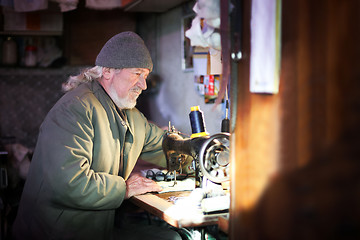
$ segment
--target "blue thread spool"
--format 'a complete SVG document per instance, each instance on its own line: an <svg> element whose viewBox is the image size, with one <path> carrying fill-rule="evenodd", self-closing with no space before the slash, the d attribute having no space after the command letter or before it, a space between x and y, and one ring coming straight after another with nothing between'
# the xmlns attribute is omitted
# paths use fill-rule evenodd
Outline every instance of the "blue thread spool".
<svg viewBox="0 0 360 240"><path fill-rule="evenodd" d="M203 116L203 112L201 111L200 110L199 106L193 106L192 108L191 106L191 111L189 115L191 124L192 132L191 138L210 135L206 132L205 122L204 124Z"/></svg>

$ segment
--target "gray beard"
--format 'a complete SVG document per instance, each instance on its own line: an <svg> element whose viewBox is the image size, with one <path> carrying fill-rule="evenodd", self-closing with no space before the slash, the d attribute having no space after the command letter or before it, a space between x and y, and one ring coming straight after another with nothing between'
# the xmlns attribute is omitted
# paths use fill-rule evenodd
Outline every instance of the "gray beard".
<svg viewBox="0 0 360 240"><path fill-rule="evenodd" d="M131 100L127 98L119 98L116 92L113 88L111 88L109 94L111 98L114 102L116 106L120 109L131 109L135 107L136 105L136 98L135 100Z"/></svg>

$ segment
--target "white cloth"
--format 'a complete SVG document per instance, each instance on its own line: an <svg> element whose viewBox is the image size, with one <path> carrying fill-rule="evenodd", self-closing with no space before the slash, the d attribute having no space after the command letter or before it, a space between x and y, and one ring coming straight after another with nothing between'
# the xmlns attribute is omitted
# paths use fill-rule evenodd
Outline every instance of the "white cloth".
<svg viewBox="0 0 360 240"><path fill-rule="evenodd" d="M58 3L61 10L61 12L65 12L74 10L76 9L78 4L78 0L51 0Z"/></svg>
<svg viewBox="0 0 360 240"><path fill-rule="evenodd" d="M185 36L189 38L192 46L209 47L213 48L217 50L221 50L221 40L220 33L210 26L205 23L204 24L202 29L201 26L201 20L200 16L197 16L193 19L191 28L189 29L185 32Z"/></svg>
<svg viewBox="0 0 360 240"><path fill-rule="evenodd" d="M190 29L189 29L185 32L185 36L189 38L190 40L191 45L194 46L208 47L208 44L202 32L201 25L201 20L199 16L196 16L192 21L192 25Z"/></svg>
<svg viewBox="0 0 360 240"><path fill-rule="evenodd" d="M194 5L193 9L201 19L202 17L208 25L214 28L220 28L220 0L198 0L196 4Z"/></svg>
<svg viewBox="0 0 360 240"><path fill-rule="evenodd" d="M280 34L281 32L280 28L281 14L277 9L280 3L278 0L268 0L264 1L260 0L252 0L251 17L251 46L250 69L250 91L253 93L266 93L275 94L279 92L280 70L280 64L281 48L280 44L281 40Z"/></svg>
<svg viewBox="0 0 360 240"><path fill-rule="evenodd" d="M194 12L198 15L193 19L191 28L186 31L185 36L189 38L192 46L210 47L217 50L221 50L221 38L220 34L218 30L216 30L220 28L220 0L198 0L193 8ZM201 24L201 19L203 21Z"/></svg>
<svg viewBox="0 0 360 240"><path fill-rule="evenodd" d="M175 182L174 180L170 181L160 181L156 183L161 186L163 189L160 193L170 192L185 191L191 191L195 189L195 179L193 178L187 178L183 180L177 180L175 186L174 183Z"/></svg>

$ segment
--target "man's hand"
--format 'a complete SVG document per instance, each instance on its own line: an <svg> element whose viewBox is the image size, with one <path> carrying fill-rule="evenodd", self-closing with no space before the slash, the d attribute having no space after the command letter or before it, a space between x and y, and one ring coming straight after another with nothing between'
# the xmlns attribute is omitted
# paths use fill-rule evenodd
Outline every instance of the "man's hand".
<svg viewBox="0 0 360 240"><path fill-rule="evenodd" d="M126 188L127 186L126 192L125 199L127 199L133 196L143 194L147 192L158 192L162 191L162 188L154 181L150 179L143 177L139 175L133 175L128 179L126 181Z"/></svg>

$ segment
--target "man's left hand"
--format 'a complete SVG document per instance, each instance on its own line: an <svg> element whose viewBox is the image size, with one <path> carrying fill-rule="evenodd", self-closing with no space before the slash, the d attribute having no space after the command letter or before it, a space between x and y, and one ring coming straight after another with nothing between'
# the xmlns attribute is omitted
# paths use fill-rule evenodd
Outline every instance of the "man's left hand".
<svg viewBox="0 0 360 240"><path fill-rule="evenodd" d="M126 180L126 188L127 186L126 192L125 199L127 199L133 196L143 194L149 192L158 192L162 191L162 188L154 181L150 179L135 174L130 177L130 178Z"/></svg>

